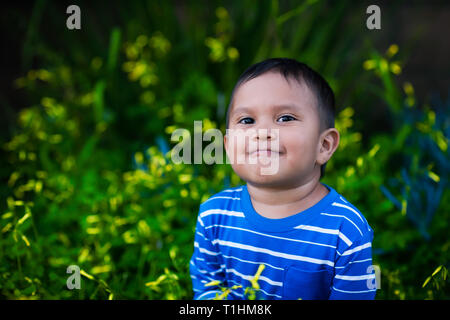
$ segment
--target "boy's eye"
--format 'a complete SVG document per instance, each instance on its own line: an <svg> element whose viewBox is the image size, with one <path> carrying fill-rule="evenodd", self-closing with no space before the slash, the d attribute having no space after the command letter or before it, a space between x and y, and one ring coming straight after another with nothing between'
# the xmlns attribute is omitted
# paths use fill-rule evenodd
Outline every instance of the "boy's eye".
<svg viewBox="0 0 450 320"><path fill-rule="evenodd" d="M295 120L297 119L292 116L288 115L285 115L281 116L279 119L278 117L278 121L284 122L289 121Z"/></svg>
<svg viewBox="0 0 450 320"><path fill-rule="evenodd" d="M249 117L244 117L246 118L242 118L241 121L240 119L238 123L245 124L250 124L254 123L254 120L253 119Z"/></svg>

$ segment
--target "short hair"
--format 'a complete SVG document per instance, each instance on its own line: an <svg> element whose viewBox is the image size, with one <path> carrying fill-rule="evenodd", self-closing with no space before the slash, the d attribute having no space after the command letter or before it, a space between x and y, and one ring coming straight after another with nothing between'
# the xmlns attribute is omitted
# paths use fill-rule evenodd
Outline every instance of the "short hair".
<svg viewBox="0 0 450 320"><path fill-rule="evenodd" d="M298 83L307 85L316 98L320 127L320 133L329 128L334 128L335 120L335 99L333 91L327 82L322 76L307 65L296 60L288 58L271 58L255 64L244 71L237 81L232 91L229 105L226 116L226 127L228 130L229 124L229 117L233 104L234 96L238 88L243 84L259 76L269 72L274 72L283 75L286 80L295 79ZM324 174L326 163L321 166L321 179Z"/></svg>

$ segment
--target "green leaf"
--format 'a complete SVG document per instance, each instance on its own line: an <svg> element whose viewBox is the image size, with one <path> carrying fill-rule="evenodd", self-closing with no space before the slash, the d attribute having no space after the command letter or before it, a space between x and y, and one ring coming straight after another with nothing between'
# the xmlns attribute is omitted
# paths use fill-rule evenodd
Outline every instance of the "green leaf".
<svg viewBox="0 0 450 320"><path fill-rule="evenodd" d="M422 286L423 289L429 282L432 278L430 275L425 281Z"/></svg>
<svg viewBox="0 0 450 320"><path fill-rule="evenodd" d="M439 266L439 267L435 269L435 270L432 274L431 276L433 277L442 269L442 265Z"/></svg>
<svg viewBox="0 0 450 320"><path fill-rule="evenodd" d="M117 64L117 59L120 46L121 33L120 29L116 28L115 27L111 33L108 56L107 65L108 72L112 72L115 68Z"/></svg>

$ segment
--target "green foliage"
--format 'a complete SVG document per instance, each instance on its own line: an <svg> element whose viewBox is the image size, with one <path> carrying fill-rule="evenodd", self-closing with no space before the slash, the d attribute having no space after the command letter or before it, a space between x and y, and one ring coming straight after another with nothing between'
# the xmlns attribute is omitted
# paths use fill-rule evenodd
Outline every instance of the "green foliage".
<svg viewBox="0 0 450 320"><path fill-rule="evenodd" d="M260 264L257 271L254 276L249 280L251 285L244 289L244 295L247 300L257 300L258 292L260 288L259 283L258 285L259 278L262 272L265 268L265 264ZM221 294L216 294L215 300L227 300L229 294L235 290L243 287L240 285L235 285L228 287L219 281L215 280L205 284L205 287L209 287L213 286L218 288L221 290Z"/></svg>
<svg viewBox="0 0 450 320"><path fill-rule="evenodd" d="M37 23L45 12L56 15L42 0L37 2L23 54L25 71L14 83L27 97L30 106L18 112L12 136L0 138L5 156L1 158L0 175L5 183L1 186L0 253L0 296L9 299L191 299L192 294L188 262L193 250L194 229L199 204L217 191L243 183L227 165L174 165L170 158L170 134L177 128L193 129L193 120L203 120L203 131L212 128L225 129L225 103L239 74L252 63L273 56L287 56L306 62L323 74L335 91L339 103L336 125L341 134L340 147L328 164L323 182L333 186L361 210L374 230L374 263L380 265L382 285L376 297L388 299L450 298L447 274L449 263L449 200L448 176L449 150L448 146L450 102L434 102L432 106L419 107L411 84L398 85L395 76L401 72L401 60L393 60L400 48L392 45L384 55L372 47L371 40L354 18L344 24L345 17L359 16L362 11L351 2L306 1L292 6L289 2L263 1L255 8L252 1L236 1L226 7L213 3L210 16L196 4L188 4L181 11L168 2L130 2L117 12L121 22L114 28L109 16L93 4L89 7L97 22L83 20L83 33L70 32L56 25L61 20L46 18L61 43L46 34L36 35ZM375 125L362 133L371 120L366 110L377 107L381 103L385 104L392 129L387 133ZM80 290L67 290L68 265L80 265L82 278ZM257 297L257 277L248 290L249 297ZM37 68L30 68L33 58L39 61ZM68 51L61 52L62 42ZM431 275L436 266L443 266ZM36 41L36 50L30 49Z"/></svg>
<svg viewBox="0 0 450 320"><path fill-rule="evenodd" d="M447 145L450 132L449 120L450 101L433 101L435 111L429 106L418 108L411 83L403 84L404 94L396 85L392 74L397 74L401 72L391 60L398 50L398 46L394 45L387 50L385 58L377 53L370 54L374 59L365 61L363 65L366 70L373 70L376 76L382 80L382 87L375 90L390 108L393 120L393 132L374 135L371 139L369 152L362 151L356 138L349 150L343 137L339 152L333 157L333 161L343 161L327 173L325 180L332 184L336 180L338 190L347 196L364 213L375 232L373 247L374 263L380 265L382 285L376 296L383 299L421 299L433 297L429 291L420 290L420 284L435 265L448 265L450 258L449 247L450 243L445 234L449 227L449 190L448 186L450 150ZM341 132L346 132L345 123L349 123L343 110L339 116L337 126ZM448 289L441 285L439 294L433 294L437 298L448 297ZM356 161L344 154L346 147L351 154L357 154Z"/></svg>
<svg viewBox="0 0 450 320"><path fill-rule="evenodd" d="M425 281L422 286L424 289L427 285L431 284L434 290L430 290L427 292L429 296L428 299L444 299L445 297L444 293L445 291L445 286L447 285L448 281L448 272L447 268L442 265L440 265Z"/></svg>

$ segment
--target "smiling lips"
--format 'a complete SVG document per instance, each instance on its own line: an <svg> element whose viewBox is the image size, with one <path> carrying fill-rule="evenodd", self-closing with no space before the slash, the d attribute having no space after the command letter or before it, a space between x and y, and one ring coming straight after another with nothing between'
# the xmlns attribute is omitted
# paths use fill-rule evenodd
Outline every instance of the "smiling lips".
<svg viewBox="0 0 450 320"><path fill-rule="evenodd" d="M278 151L269 149L260 149L250 152L249 153L250 156L267 156L269 157L273 155L277 155L282 154Z"/></svg>

